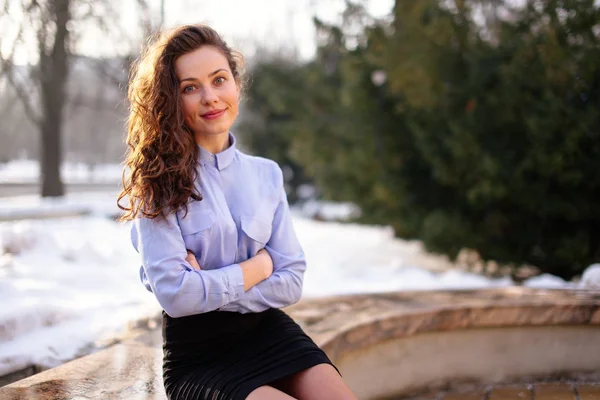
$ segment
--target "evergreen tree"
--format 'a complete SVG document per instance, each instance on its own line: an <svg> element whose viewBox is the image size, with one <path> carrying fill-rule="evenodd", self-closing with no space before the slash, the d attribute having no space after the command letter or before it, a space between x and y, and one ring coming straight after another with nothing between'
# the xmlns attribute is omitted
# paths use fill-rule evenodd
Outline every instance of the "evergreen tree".
<svg viewBox="0 0 600 400"><path fill-rule="evenodd" d="M340 26L317 22L319 47L315 61L289 69L281 65L263 66L264 79L274 81L260 99L268 132L274 128L286 137L277 150L302 166L328 199L356 202L363 210L363 222L391 224L399 236L422 239L429 249L455 256L462 247L476 249L485 258L504 262L533 264L546 271L567 278L600 259L600 172L600 83L599 6L592 0L553 0L527 3L522 8L511 8L503 2L415 0L397 2L391 20L373 21L361 6L350 3ZM486 12L484 20L473 16L482 8Z"/></svg>

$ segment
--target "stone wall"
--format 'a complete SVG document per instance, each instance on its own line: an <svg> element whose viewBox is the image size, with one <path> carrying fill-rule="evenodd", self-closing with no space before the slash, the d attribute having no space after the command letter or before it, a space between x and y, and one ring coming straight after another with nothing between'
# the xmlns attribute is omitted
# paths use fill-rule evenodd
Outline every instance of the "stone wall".
<svg viewBox="0 0 600 400"><path fill-rule="evenodd" d="M597 379L595 375L600 369L600 343L594 339L600 337L600 291L539 290L514 287L488 290L387 293L336 297L304 301L286 310L329 355L339 368L346 381L361 399L392 398L467 383L481 384L554 377ZM161 375L162 348L159 329L93 354L0 388L0 398L8 400L15 399L97 398L108 399L164 399Z"/></svg>

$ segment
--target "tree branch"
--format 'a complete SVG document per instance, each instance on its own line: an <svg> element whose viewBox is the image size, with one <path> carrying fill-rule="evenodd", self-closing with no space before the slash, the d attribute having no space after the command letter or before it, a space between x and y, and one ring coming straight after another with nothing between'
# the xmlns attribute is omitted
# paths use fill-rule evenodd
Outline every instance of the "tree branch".
<svg viewBox="0 0 600 400"><path fill-rule="evenodd" d="M35 113L34 109L32 96L27 95L28 91L23 87L16 77L14 65L14 58L15 50L21 38L23 30L23 23L20 22L17 30L17 34L13 42L6 59L1 57L0 58L0 76L6 76L8 82L15 91L17 96L21 102L29 118L37 125L41 125L41 119L39 115Z"/></svg>
<svg viewBox="0 0 600 400"><path fill-rule="evenodd" d="M33 102L32 96L27 95L28 92L26 88L24 88L15 76L14 69L11 62L7 70L6 66L4 69L6 72L7 79L9 83L15 91L17 96L23 105L25 112L28 116L36 125L41 126L42 122L41 116L34 111Z"/></svg>

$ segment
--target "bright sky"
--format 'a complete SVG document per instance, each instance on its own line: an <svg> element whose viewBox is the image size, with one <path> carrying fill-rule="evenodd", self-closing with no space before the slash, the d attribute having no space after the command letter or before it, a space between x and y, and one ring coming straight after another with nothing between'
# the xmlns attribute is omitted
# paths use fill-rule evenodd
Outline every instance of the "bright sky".
<svg viewBox="0 0 600 400"><path fill-rule="evenodd" d="M232 47L242 52L248 59L252 58L255 48L264 48L278 50L284 48L288 51L295 50L301 59L309 59L314 55L316 39L312 19L315 15L325 22L338 22L345 7L345 0L165 0L165 28L188 23L207 23L216 29ZM109 33L100 30L97 24L89 20L77 20L77 16L86 12L87 5L72 10L75 20L70 29L72 36L76 36L74 52L91 56L109 56L128 53L133 49L139 49L142 37L139 22L139 11L136 0L108 0L108 4L116 5L117 16L101 11L106 8L104 2L92 2L94 9L93 14L111 15L103 19L110 28ZM8 14L0 13L0 51L5 58L14 44L17 22L22 20L21 6L17 0L7 0L10 6ZM17 46L13 60L18 64L33 63L37 62L35 38L35 23L25 22L24 42ZM362 0L371 15L377 18L389 15L395 0ZM160 15L160 0L148 0L152 8L152 15L157 23Z"/></svg>
<svg viewBox="0 0 600 400"><path fill-rule="evenodd" d="M336 21L345 7L345 0L165 0L165 27L188 23L207 23L221 33L231 46L242 51L249 58L257 46L272 49L295 47L302 59L310 58L315 52L315 34L312 18L315 15L328 22ZM373 17L380 17L390 14L395 0L363 0ZM113 42L111 46L99 46L100 35L90 32L80 47L81 52L88 54L106 51L116 46ZM135 20L135 1L123 1L122 6L122 20ZM160 16L160 0L150 0L154 15ZM135 36L135 27L131 24L131 35Z"/></svg>
<svg viewBox="0 0 600 400"><path fill-rule="evenodd" d="M327 22L338 22L345 7L345 0L165 0L165 28L188 23L207 23L217 30L231 46L241 51L247 58L251 58L256 48L296 50L301 59L307 59L313 56L315 51L315 32L312 19L315 15ZM76 21L71 27L71 35L77 35L75 53L93 56L108 56L127 53L133 48L139 48L141 41L141 31L139 27L139 11L136 0L109 0L109 4L117 5L117 17L111 16L105 19L112 28L111 33L103 32L92 20ZM16 32L16 22L22 19L21 7L16 0L8 0L10 7L8 15L0 15L0 50L5 57L12 46ZM18 47L15 56L15 61L20 64L37 62L34 27L28 21L24 32L26 44ZM392 9L394 0L362 0L371 15L377 18L389 15ZM151 5L153 18L158 22L160 14L160 0L148 0ZM94 2L94 14L104 14L103 2ZM81 7L72 11L74 17L86 10Z"/></svg>

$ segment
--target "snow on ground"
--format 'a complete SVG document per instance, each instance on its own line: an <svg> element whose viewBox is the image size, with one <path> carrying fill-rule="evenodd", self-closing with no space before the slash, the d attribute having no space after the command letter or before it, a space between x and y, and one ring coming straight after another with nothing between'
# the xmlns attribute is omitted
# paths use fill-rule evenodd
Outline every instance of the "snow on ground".
<svg viewBox="0 0 600 400"><path fill-rule="evenodd" d="M30 217L35 216L44 216L49 217L59 214L70 214L74 215L87 214L99 216L115 215L120 211L116 205L116 199L119 192L118 188L113 192L99 192L67 193L63 198L42 198L37 195L28 195L8 197L0 197L0 221L12 220L20 216ZM126 204L123 200L121 204Z"/></svg>
<svg viewBox="0 0 600 400"><path fill-rule="evenodd" d="M157 306L153 298L140 290L135 268L137 258L128 245L129 236L126 228L102 217L87 217L50 220L23 221L16 223L5 223L0 225L1 239L3 245L21 253L11 257L6 255L0 262L0 357L0 376L33 363L49 367L54 366L72 358L96 340L104 339L124 329L129 321L133 321L156 314Z"/></svg>
<svg viewBox="0 0 600 400"><path fill-rule="evenodd" d="M305 216L315 219L327 220L329 221L334 220L343 221L359 217L361 214L360 208L354 204L350 203L341 203L322 201L318 201L313 199L309 199L299 206L299 211Z"/></svg>
<svg viewBox="0 0 600 400"><path fill-rule="evenodd" d="M303 294L307 297L321 296L330 294L367 293L387 291L473 288L507 286L513 283L509 278L492 280L479 275L453 270L451 262L445 257L432 255L425 252L420 242L403 240L394 238L393 230L388 227L313 221L295 215L294 224L300 241L305 251L308 268L306 273Z"/></svg>
<svg viewBox="0 0 600 400"><path fill-rule="evenodd" d="M86 164L82 163L64 162L61 167L61 174L65 183L89 183L112 182L120 182L123 168L120 164L98 164L92 169ZM20 159L10 161L4 164L0 164L0 183L30 183L39 181L39 163L35 160Z"/></svg>
<svg viewBox="0 0 600 400"><path fill-rule="evenodd" d="M11 254L0 255L0 376L32 364L51 367L93 350L94 343L121 332L130 322L156 315L160 309L153 295L145 290L138 277L139 260L129 241L129 225L117 223L106 217L117 212L114 194L106 193L70 194L63 200L41 200L34 195L0 199L0 211L4 212L43 207L61 207L65 210L88 207L92 214L77 218L41 219L7 222L0 222L0 248L10 249ZM295 227L306 254L308 268L305 276L304 297L351 293L366 293L388 291L501 287L513 284L510 278L492 279L456 270L446 258L426 253L419 242L394 239L392 230L387 227L312 221L303 217L300 210L294 212ZM543 275L528 281L527 285L537 287L567 287L572 285L555 277Z"/></svg>
<svg viewBox="0 0 600 400"><path fill-rule="evenodd" d="M581 282L581 286L587 288L600 288L600 263L596 263L591 265L586 269L582 275Z"/></svg>
<svg viewBox="0 0 600 400"><path fill-rule="evenodd" d="M528 279L524 282L524 286L535 288L553 289L568 288L576 288L579 286L573 283L567 282L559 277L554 276L550 274L545 273Z"/></svg>

